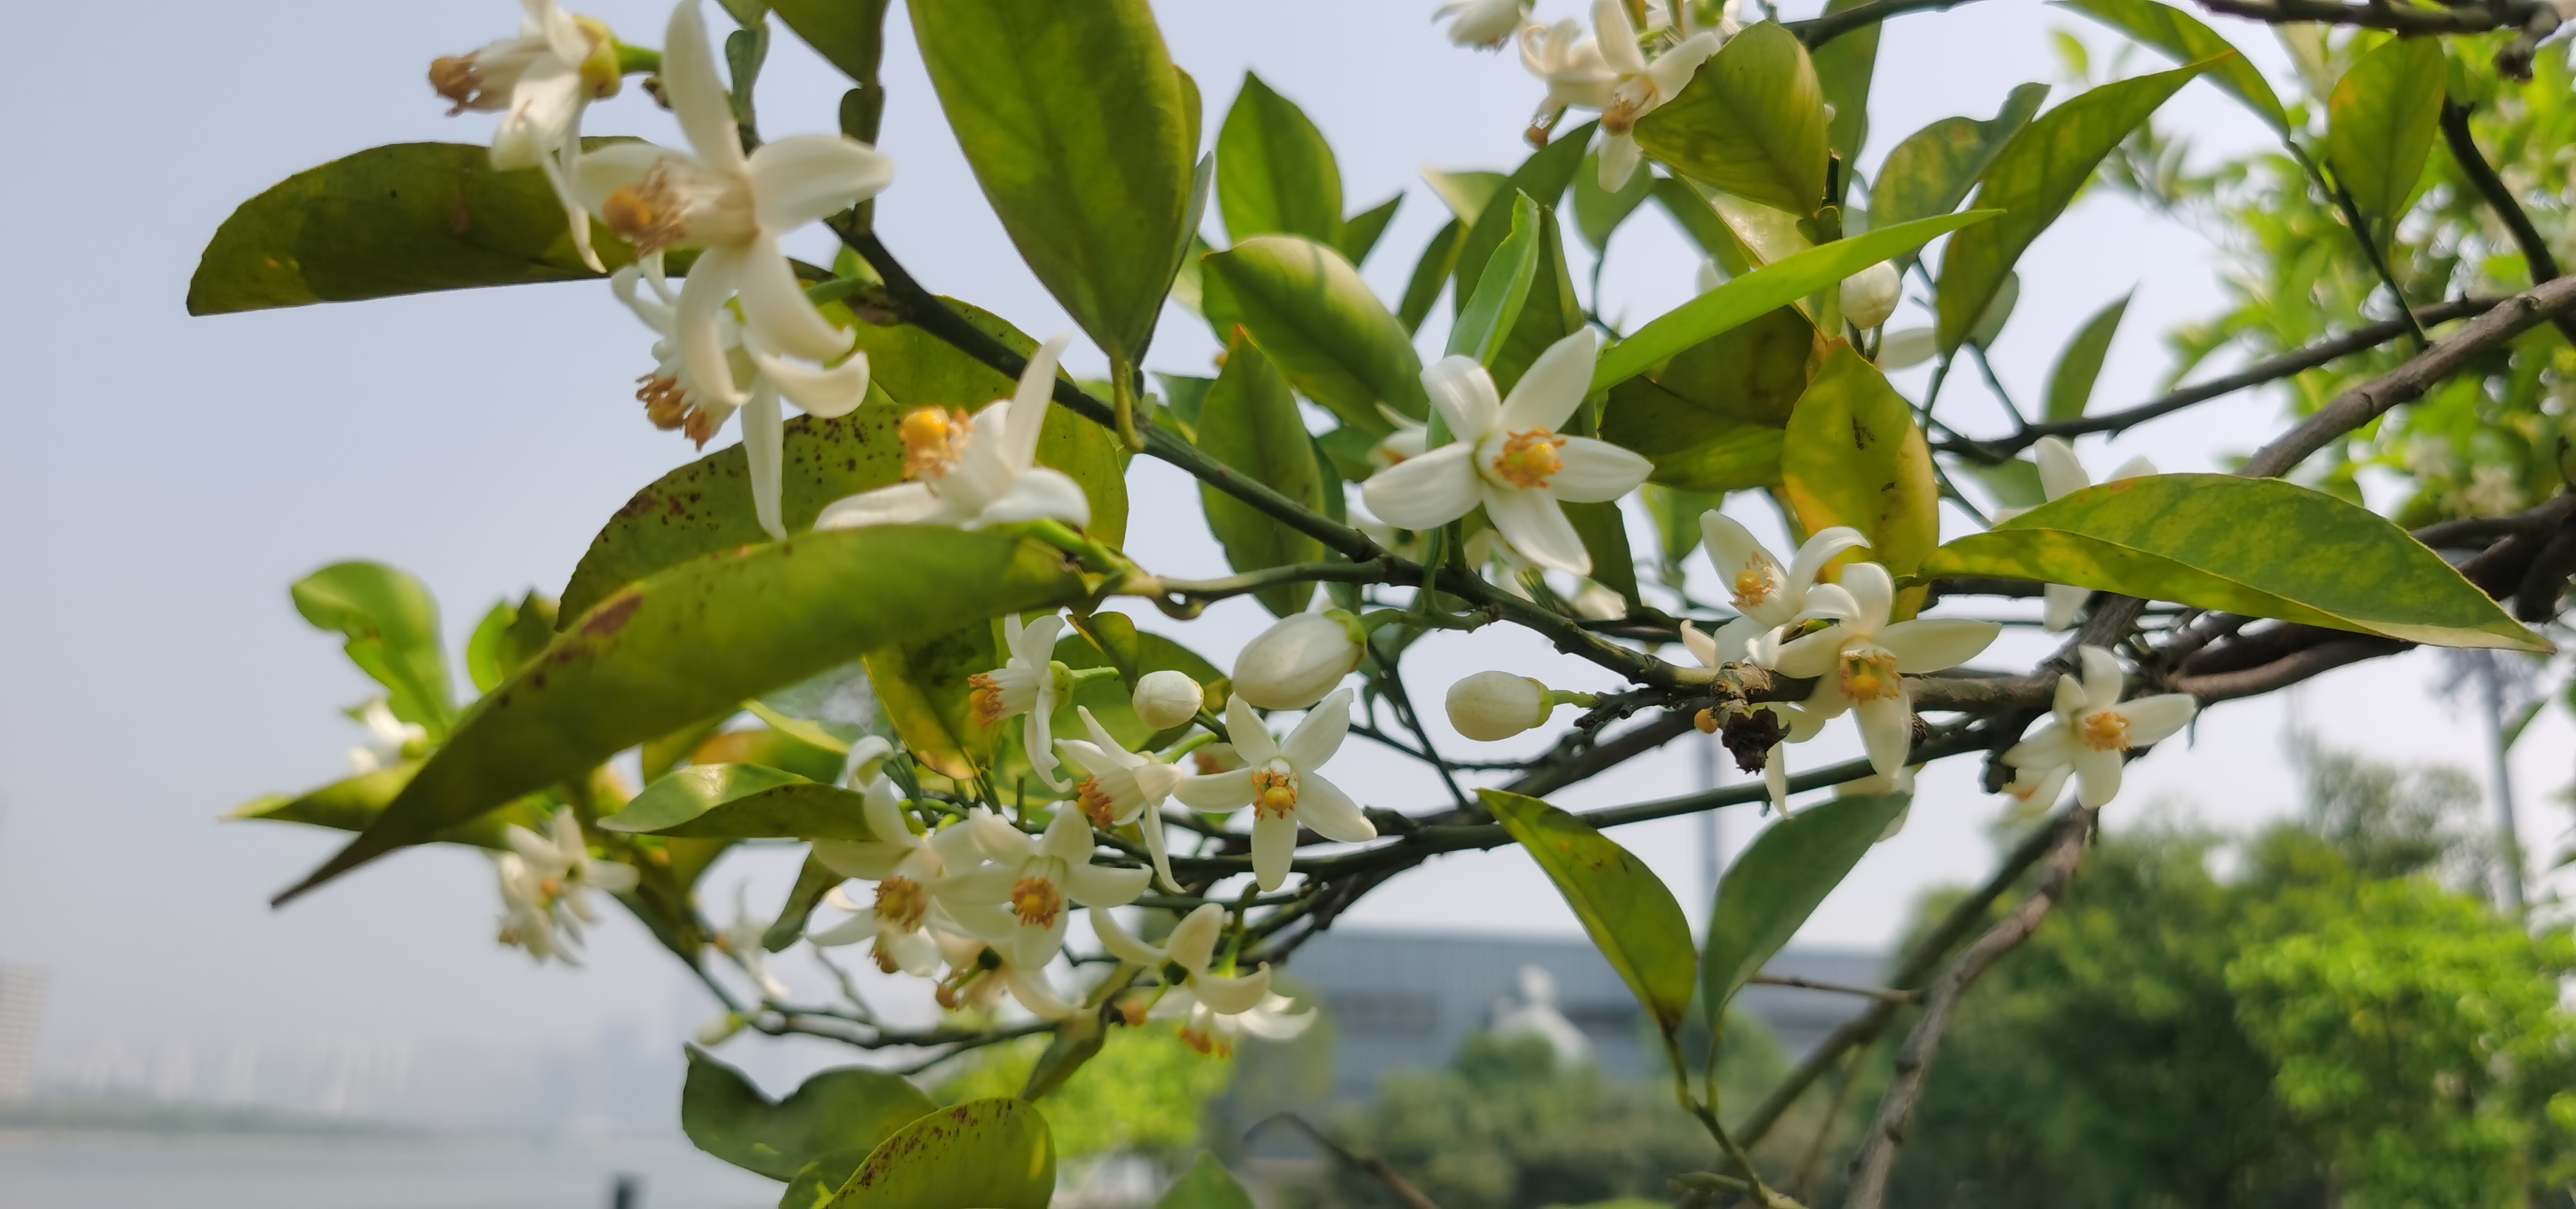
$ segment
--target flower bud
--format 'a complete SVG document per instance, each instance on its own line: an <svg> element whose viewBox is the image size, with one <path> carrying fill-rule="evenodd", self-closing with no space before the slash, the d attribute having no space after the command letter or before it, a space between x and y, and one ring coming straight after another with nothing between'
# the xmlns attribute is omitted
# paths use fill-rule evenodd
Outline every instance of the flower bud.
<svg viewBox="0 0 2576 1209"><path fill-rule="evenodd" d="M1194 718L1204 701L1202 687L1185 673L1169 669L1150 672L1139 678L1131 700L1134 712L1149 728L1159 731L1184 725Z"/></svg>
<svg viewBox="0 0 2576 1209"><path fill-rule="evenodd" d="M1300 614L1284 618L1250 642L1238 656L1232 675L1233 691L1254 706L1265 709L1302 709L1317 703L1360 664L1365 651L1353 620L1336 611L1322 614Z"/></svg>
<svg viewBox="0 0 2576 1209"><path fill-rule="evenodd" d="M1880 262L1844 280L1840 287L1840 305L1845 316L1851 323L1864 330L1880 327L1893 313L1900 298L1901 280L1893 262Z"/></svg>
<svg viewBox="0 0 2576 1209"><path fill-rule="evenodd" d="M711 1048L734 1036L745 1026L746 1020L740 1013L728 1013L704 1023L696 1032L695 1039L699 1046Z"/></svg>
<svg viewBox="0 0 2576 1209"><path fill-rule="evenodd" d="M1476 741L1490 742L1506 739L1544 723L1553 709L1551 690L1539 681L1501 671L1484 671L1453 683L1446 696L1446 711L1451 724L1461 735Z"/></svg>

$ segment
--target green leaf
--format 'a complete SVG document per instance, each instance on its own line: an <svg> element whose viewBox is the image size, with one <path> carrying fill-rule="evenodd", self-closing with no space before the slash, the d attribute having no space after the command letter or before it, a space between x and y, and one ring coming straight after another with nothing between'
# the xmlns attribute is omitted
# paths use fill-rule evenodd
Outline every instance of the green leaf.
<svg viewBox="0 0 2576 1209"><path fill-rule="evenodd" d="M863 1148L830 1152L807 1163L790 1181L779 1202L779 1209L827 1209L839 1190L864 1162L873 1148Z"/></svg>
<svg viewBox="0 0 2576 1209"><path fill-rule="evenodd" d="M1203 403L1196 445L1212 458L1272 488L1312 510L1322 507L1323 474L1287 380L1238 328L1219 376ZM1204 513L1233 570L1244 572L1322 559L1322 542L1225 493L1203 484L1200 491ZM1274 614L1283 617L1303 610L1314 592L1312 583L1295 583L1261 590L1255 597Z"/></svg>
<svg viewBox="0 0 2576 1209"><path fill-rule="evenodd" d="M842 498L902 481L903 449L897 430L904 413L921 406L975 410L1015 392L1016 383L913 326L879 327L857 324L858 346L871 355L871 401L848 415L829 420L800 416L784 425L781 517L791 534L809 529L824 507ZM602 527L563 591L560 624L566 625L630 583L696 558L769 541L753 516L747 461L738 443L672 471L637 493ZM1123 542L1127 510L1123 454L1113 433L1062 408L1050 406L1036 461L1068 473L1084 488L1093 515L1086 534L1111 546ZM1025 355L1038 345L1005 321L953 299L948 304L1011 350Z"/></svg>
<svg viewBox="0 0 2576 1209"><path fill-rule="evenodd" d="M1082 599L1085 586L1054 547L1006 532L888 527L820 532L694 561L627 587L579 619L529 668L477 703L375 825L279 900L290 898L389 851L417 842L526 793L583 773L614 754L744 700L847 663L871 650L931 637L976 614L1048 608Z"/></svg>
<svg viewBox="0 0 2576 1209"><path fill-rule="evenodd" d="M479 693L490 691L537 654L552 640L557 618L557 603L552 599L531 591L517 606L506 601L496 604L478 625L468 642L466 661L469 677Z"/></svg>
<svg viewBox="0 0 2576 1209"><path fill-rule="evenodd" d="M1725 873L1714 902L1707 944L1700 967L1700 1004L1713 1029L1723 1023L1730 1000L1784 946L1906 808L1910 794L1841 797L1782 819L1762 832Z"/></svg>
<svg viewBox="0 0 2576 1209"><path fill-rule="evenodd" d="M1510 178L1508 174L1488 171L1446 172L1424 168L1422 176L1462 225L1471 225Z"/></svg>
<svg viewBox="0 0 2576 1209"><path fill-rule="evenodd" d="M920 1118L940 1110L934 1100L898 1075L860 1067L837 1067L813 1075L786 1098L772 1103L741 1071L691 1046L681 1103L681 1125L697 1148L730 1163L781 1181L793 1178L807 1163L836 1151L874 1148Z"/></svg>
<svg viewBox="0 0 2576 1209"><path fill-rule="evenodd" d="M1640 148L1650 157L1719 190L1802 216L1814 213L1824 201L1830 147L1822 88L1814 65L1799 38L1779 22L1761 22L1731 39L1678 94L1637 121L1634 133Z"/></svg>
<svg viewBox="0 0 2576 1209"><path fill-rule="evenodd" d="M1000 667L1004 661L990 623L979 622L906 642L887 645L866 653L866 666L882 712L905 750L917 761L938 774L960 782L971 779L990 756L996 729L980 722L971 703L970 676Z"/></svg>
<svg viewBox="0 0 2576 1209"><path fill-rule="evenodd" d="M599 278L576 253L564 205L537 169L495 170L484 145L406 143L372 148L297 174L244 203L217 229L191 281L186 302L189 315L210 315L448 290ZM592 238L603 263L613 270L633 261L632 249L594 222Z"/></svg>
<svg viewBox="0 0 2576 1209"><path fill-rule="evenodd" d="M1565 502L1560 505L1592 561L1591 580L1616 592L1634 609L1643 607L1623 513L1615 500L1589 503Z"/></svg>
<svg viewBox="0 0 2576 1209"><path fill-rule="evenodd" d="M1054 1195L1056 1162L1049 1127L1037 1106L1013 1097L969 1101L918 1119L880 1143L829 1205L835 1209L1045 1209Z"/></svg>
<svg viewBox="0 0 2576 1209"><path fill-rule="evenodd" d="M2036 463L2027 458L2015 458L1996 465L1966 462L1965 467L1986 489L1999 507L2026 510L2047 501Z"/></svg>
<svg viewBox="0 0 2576 1209"><path fill-rule="evenodd" d="M1870 213L1874 225L1883 226L1955 211L2004 148L2038 111L2049 91L2045 84L2028 83L2015 87L1994 119L1982 121L1956 116L1935 121L1908 137L1888 154L1872 191Z"/></svg>
<svg viewBox="0 0 2576 1209"><path fill-rule="evenodd" d="M1188 236L1197 142L1191 87L1174 67L1146 0L1097 0L1071 5L1044 0L946 0L907 6L926 68L965 157L1014 244L1042 282L1115 364L1135 364L1144 353Z"/></svg>
<svg viewBox="0 0 2576 1209"><path fill-rule="evenodd" d="M1697 186L1676 177L1657 177L1652 186L1652 195L1708 258L1715 260L1730 277L1742 275L1758 264ZM1766 207L1751 207L1771 213Z"/></svg>
<svg viewBox="0 0 2576 1209"><path fill-rule="evenodd" d="M1651 483L1641 491L1641 497L1658 531L1660 563L1667 582L1676 585L1681 584L1683 563L1701 544L1703 535L1699 522L1703 513L1723 507L1723 496L1666 487Z"/></svg>
<svg viewBox="0 0 2576 1209"><path fill-rule="evenodd" d="M1354 266L1363 264L1384 233L1401 206L1404 196L1400 193L1377 206L1346 218L1337 248Z"/></svg>
<svg viewBox="0 0 2576 1209"><path fill-rule="evenodd" d="M1838 36L1811 54L1822 97L1832 114L1828 129L1829 146L1843 164L1843 179L1848 183L1867 140L1869 98L1883 25L1874 22ZM1822 11L1828 15L1861 5L1869 0L1829 0Z"/></svg>
<svg viewBox="0 0 2576 1209"><path fill-rule="evenodd" d="M1784 306L1681 352L1660 368L1612 387L1602 414L1601 437L1645 455L1656 464L1650 482L1710 493L1779 483L1782 432L1826 349L1814 326L1795 306Z"/></svg>
<svg viewBox="0 0 2576 1209"><path fill-rule="evenodd" d="M826 895L848 879L808 852L787 899L761 939L762 948L770 953L784 952L803 939L812 913ZM836 1187L864 1156L864 1150L843 1152L849 1157L840 1177L831 1186Z"/></svg>
<svg viewBox="0 0 2576 1209"><path fill-rule="evenodd" d="M2053 370L2047 390L2045 419L2051 423L2079 419L2084 414L2100 371L2132 295L2126 295L2093 315L2070 341Z"/></svg>
<svg viewBox="0 0 2576 1209"><path fill-rule="evenodd" d="M1879 563L1896 576L1910 575L1939 541L1937 484L1927 442L1906 400L1888 384L1878 369L1845 343L1836 341L1789 421L1782 454L1782 485L1802 527L1809 533L1840 524L1856 528L1870 539L1870 548L1852 555ZM1921 591L1900 593L1897 617L1909 616L1920 603Z"/></svg>
<svg viewBox="0 0 2576 1209"><path fill-rule="evenodd" d="M224 821L262 821L290 823L360 833L373 823L421 767L413 761L343 779L299 795L267 795L224 815ZM506 851L505 827L511 823L534 828L542 803L531 799L434 834L429 842L455 843Z"/></svg>
<svg viewBox="0 0 2576 1209"><path fill-rule="evenodd" d="M712 764L679 769L655 781L624 808L601 819L598 826L607 831L711 839L799 838L867 841L875 838L863 814L863 795L772 768L748 764Z"/></svg>
<svg viewBox="0 0 2576 1209"><path fill-rule="evenodd" d="M768 6L796 34L827 61L856 81L876 78L883 55L883 27L890 0L769 0Z"/></svg>
<svg viewBox="0 0 2576 1209"><path fill-rule="evenodd" d="M1534 274L1516 317L1487 364L1499 390L1507 394L1545 350L1582 328L1586 320L1565 251L1561 228L1554 209L1541 205L1533 216L1538 241L1534 253ZM1592 411L1580 408L1569 431L1591 436Z"/></svg>
<svg viewBox="0 0 2576 1209"><path fill-rule="evenodd" d="M1210 1151L1202 1149L1197 1154L1190 1167L1163 1195L1155 1204L1154 1209L1254 1209L1254 1202L1249 1194Z"/></svg>
<svg viewBox="0 0 2576 1209"><path fill-rule="evenodd" d="M1467 356L1489 366L1519 319L1537 269L1540 247L1539 206L1526 195L1516 193L1509 220L1510 232L1487 262L1494 271L1480 275L1473 298L1461 309L1451 331L1446 354Z"/></svg>
<svg viewBox="0 0 2576 1209"><path fill-rule="evenodd" d="M774 728L762 727L728 731L708 737L689 752L688 762L696 765L749 764L782 770L813 781L828 783L837 781L846 761L846 749L836 750L815 745L798 736Z"/></svg>
<svg viewBox="0 0 2576 1209"><path fill-rule="evenodd" d="M352 561L329 565L293 583L290 593L298 613L315 628L345 635L344 650L350 660L387 690L389 710L402 721L422 726L434 742L447 734L455 714L435 598L417 578L380 562Z"/></svg>
<svg viewBox="0 0 2576 1209"><path fill-rule="evenodd" d="M1643 862L1574 816L1534 798L1488 789L1479 791L1479 799L1550 877L1595 943L1669 1039L1677 1033L1693 995L1694 950L1688 923L1675 897Z"/></svg>
<svg viewBox="0 0 2576 1209"><path fill-rule="evenodd" d="M1995 157L1984 174L1975 203L1981 209L2004 211L2002 219L1962 232L1948 244L1937 287L1939 345L1946 356L1964 342L2024 250L2064 211L2102 159L2181 87L2212 65L2198 64L2103 85L2065 103L2024 127Z"/></svg>
<svg viewBox="0 0 2576 1209"><path fill-rule="evenodd" d="M1418 260L1400 304L1398 315L1401 325L1408 334L1416 332L1435 305L1455 268L1467 231L1465 224L1453 219L1438 231Z"/></svg>
<svg viewBox="0 0 2576 1209"><path fill-rule="evenodd" d="M1621 189L1614 193L1603 189L1599 183L1598 154L1588 155L1572 180L1573 206L1577 230L1584 242L1597 254L1605 248L1612 234L1653 194L1658 179L1652 172L1636 171Z"/></svg>
<svg viewBox="0 0 2576 1209"><path fill-rule="evenodd" d="M1078 737L1083 732L1075 706L1087 707L1112 735L1131 750L1153 750L1177 739L1190 724L1159 734L1148 729L1132 710L1131 696L1136 680L1151 671L1178 670L1201 685L1212 707L1219 704L1226 675L1189 648L1163 635L1138 631L1130 618L1119 612L1104 611L1072 618L1075 632L1058 641L1055 658L1074 670L1107 666L1119 672L1118 678L1091 680L1078 685L1072 700L1060 704L1055 719L1055 734Z"/></svg>
<svg viewBox="0 0 2576 1209"><path fill-rule="evenodd" d="M2077 492L1939 548L1922 566L1923 577L1995 576L2048 582L2441 646L2549 652L2550 643L2510 619L2493 600L2391 521L2328 494L2277 480L2210 474L2168 474L2106 483Z"/></svg>
<svg viewBox="0 0 2576 1209"><path fill-rule="evenodd" d="M1453 306L1461 311L1474 293L1489 257L1509 234L1508 215L1516 204L1515 192L1526 195L1542 206L1553 207L1561 201L1582 161L1596 123L1588 124L1557 136L1554 141L1534 152L1494 190L1469 224L1456 261Z"/></svg>
<svg viewBox="0 0 2576 1209"><path fill-rule="evenodd" d="M2243 102L2280 135L2293 133L2285 109L2261 71L2242 56L2231 43L2189 13L2154 0L2058 0L2061 6L2085 14L2184 64L2225 58L2210 67L2210 82Z"/></svg>
<svg viewBox="0 0 2576 1209"><path fill-rule="evenodd" d="M1380 401L1409 417L1426 418L1429 405L1419 379L1421 364L1407 330L1388 312L1346 259L1329 247L1291 236L1259 236L1204 258L1206 299L1211 323L1240 323L1297 390L1354 426L1381 436L1393 428L1377 407Z"/></svg>
<svg viewBox="0 0 2576 1209"><path fill-rule="evenodd" d="M2391 38L2359 57L2336 86L2328 101L2327 159L2339 181L2375 227L2372 238L2383 243L2417 193L2433 141L2450 72L2439 39Z"/></svg>
<svg viewBox="0 0 2576 1209"><path fill-rule="evenodd" d="M1648 370L1688 348L1839 281L1870 266L1908 252L1941 235L1995 217L1992 211L1978 210L1956 215L1943 215L1879 229L1814 248L1759 267L1651 321L1601 356L1592 382L1593 390L1604 390Z"/></svg>
<svg viewBox="0 0 2576 1209"><path fill-rule="evenodd" d="M1276 92L1249 71L1218 135L1216 192L1229 239L1237 243L1255 235L1287 234L1338 247L1344 232L1342 184L1334 154L1320 131L1299 107Z"/></svg>

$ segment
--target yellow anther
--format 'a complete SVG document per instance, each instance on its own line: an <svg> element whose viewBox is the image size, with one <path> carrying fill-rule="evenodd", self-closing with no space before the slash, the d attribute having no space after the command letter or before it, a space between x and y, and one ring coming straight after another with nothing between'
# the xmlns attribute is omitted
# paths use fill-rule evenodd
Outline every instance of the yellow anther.
<svg viewBox="0 0 2576 1209"><path fill-rule="evenodd" d="M902 877L890 877L879 883L873 908L875 916L883 923L900 931L910 931L920 927L928 907L928 896L918 882Z"/></svg>
<svg viewBox="0 0 2576 1209"><path fill-rule="evenodd" d="M483 78L475 57L471 54L462 56L445 56L434 59L429 70L429 79L438 95L452 103L448 116L456 116L477 105L484 99Z"/></svg>
<svg viewBox="0 0 2576 1209"><path fill-rule="evenodd" d="M1897 697L1903 691L1895 655L1882 651L1848 651L1842 656L1839 667L1839 680L1842 693L1847 699L1856 703Z"/></svg>
<svg viewBox="0 0 2576 1209"><path fill-rule="evenodd" d="M1083 813L1097 827L1104 829L1115 827L1116 804L1110 795L1102 786L1098 776L1093 776L1081 782L1078 788L1078 799Z"/></svg>
<svg viewBox="0 0 2576 1209"><path fill-rule="evenodd" d="M1536 489L1548 486L1550 478L1564 469L1557 450L1567 442L1542 427L1529 430L1510 434L1501 452L1492 462L1492 472L1497 479L1522 489Z"/></svg>
<svg viewBox="0 0 2576 1209"><path fill-rule="evenodd" d="M972 429L970 419L962 409L943 410L934 406L915 409L904 416L898 425L898 434L905 451L904 474L906 479L933 478L946 473L963 458Z"/></svg>
<svg viewBox="0 0 2576 1209"><path fill-rule="evenodd" d="M1784 578L1778 564L1766 555L1756 552L1732 580L1733 601L1738 608L1748 610L1762 606L1784 587Z"/></svg>
<svg viewBox="0 0 2576 1209"><path fill-rule="evenodd" d="M1271 766L1253 771L1252 778L1255 794L1253 803L1257 817L1288 817L1296 807L1299 796L1297 775L1284 762L1274 761Z"/></svg>
<svg viewBox="0 0 2576 1209"><path fill-rule="evenodd" d="M2080 737L2087 747L2097 751L2123 751L2132 747L2128 736L2129 722L2123 715L2111 710L2102 710L2089 715L2083 719L2079 729Z"/></svg>
<svg viewBox="0 0 2576 1209"><path fill-rule="evenodd" d="M1023 877L1014 882L1009 895L1009 902L1015 914L1023 925L1038 927L1052 927L1064 909L1065 900L1050 880L1034 877Z"/></svg>
<svg viewBox="0 0 2576 1209"><path fill-rule="evenodd" d="M969 703L972 714L979 725L990 727L998 724L1003 717L1005 707L1001 688L990 673L977 673L969 677L970 692Z"/></svg>

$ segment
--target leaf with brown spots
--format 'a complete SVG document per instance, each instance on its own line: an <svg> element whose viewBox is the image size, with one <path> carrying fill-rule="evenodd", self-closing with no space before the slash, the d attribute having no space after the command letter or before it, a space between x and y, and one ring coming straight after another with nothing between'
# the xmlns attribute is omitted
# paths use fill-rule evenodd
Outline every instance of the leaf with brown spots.
<svg viewBox="0 0 2576 1209"><path fill-rule="evenodd" d="M1478 791L1484 805L1551 878L1591 938L1654 1019L1668 1040L1676 1036L1692 999L1696 956L1688 921L1673 894L1642 861L1575 816L1534 798L1493 790Z"/></svg>
<svg viewBox="0 0 2576 1209"><path fill-rule="evenodd" d="M1811 532L1834 526L1851 526L1869 538L1870 548L1846 555L1837 565L1874 560L1899 577L1910 575L1938 542L1938 492L1929 447L1907 401L1890 386L1877 368L1842 341L1835 341L1789 418L1781 456L1782 484L1802 526ZM1908 618L1921 603L1921 588L1899 593L1895 616Z"/></svg>
<svg viewBox="0 0 2576 1209"><path fill-rule="evenodd" d="M1056 1164L1049 1127L1037 1107L1014 1097L970 1101L915 1120L880 1143L828 1205L835 1209L1044 1209L1054 1196Z"/></svg>

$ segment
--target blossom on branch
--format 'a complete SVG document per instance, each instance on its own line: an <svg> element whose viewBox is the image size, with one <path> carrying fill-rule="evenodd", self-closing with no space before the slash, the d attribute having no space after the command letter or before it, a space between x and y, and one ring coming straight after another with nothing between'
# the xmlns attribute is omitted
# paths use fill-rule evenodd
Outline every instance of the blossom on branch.
<svg viewBox="0 0 2576 1209"><path fill-rule="evenodd" d="M1132 902L1149 886L1150 871L1095 865L1092 825L1080 809L1060 809L1041 837L1031 837L993 813L977 808L962 823L992 863L944 876L933 889L945 909L969 934L987 942L1020 967L1033 970L1046 965L1061 949L1070 906L1113 907Z"/></svg>
<svg viewBox="0 0 2576 1209"><path fill-rule="evenodd" d="M1090 524L1090 506L1080 486L1065 472L1035 464L1059 357L1071 338L1060 335L1044 344L1028 359L1012 399L992 401L970 418L963 411L924 407L906 414L898 429L906 455L905 482L844 498L826 507L816 522L819 530L898 524L943 525L972 530L986 525L1052 519L1078 527Z"/></svg>
<svg viewBox="0 0 2576 1209"><path fill-rule="evenodd" d="M1350 728L1351 689L1341 688L1322 700L1283 741L1275 742L1251 704L1239 693L1227 701L1227 723L1232 745L1246 767L1209 775L1193 775L1182 780L1176 793L1185 804L1203 811L1227 811L1253 805L1252 851L1256 881L1265 892L1283 885L1293 859L1297 833L1302 825L1330 841L1354 843L1374 838L1378 832L1348 795L1315 771L1338 751Z"/></svg>
<svg viewBox="0 0 2576 1209"><path fill-rule="evenodd" d="M2105 648L2086 646L2078 648L2082 676L2060 676L2050 725L2004 752L2002 760L2020 771L2015 784L2027 778L2035 787L2046 785L2051 776L2061 788L2069 771L2078 784L2078 802L2090 810L2105 807L2118 795L2128 751L2153 745L2181 730L2196 713L2197 703L2189 694L2175 693L2150 696L2122 703L2124 679L2115 657Z"/></svg>
<svg viewBox="0 0 2576 1209"><path fill-rule="evenodd" d="M1890 777L1905 765L1912 741L1913 717L1905 675L1936 672L1959 665L1981 653L2001 631L1997 623L1963 619L1916 619L1890 623L1895 588L1887 571L1876 563L1857 563L1845 569L1840 585L1817 585L1811 592L1808 614L1833 620L1826 629L1790 640L1769 654L1768 666L1790 677L1822 679L1804 707L1821 722L1853 710L1874 771Z"/></svg>
<svg viewBox="0 0 2576 1209"><path fill-rule="evenodd" d="M614 36L599 19L564 13L556 0L523 0L525 11L517 37L499 39L464 55L435 58L428 75L437 93L451 102L450 117L471 110L504 113L490 149L495 169L537 168L543 173L565 210L577 254L592 271L606 271L591 242L590 215L570 183L571 173L581 154L581 120L589 102L616 95L622 83Z"/></svg>
<svg viewBox="0 0 2576 1209"><path fill-rule="evenodd" d="M1077 708L1091 740L1057 740L1058 749L1089 774L1077 787L1077 806L1093 825L1105 830L1137 822L1159 881L1174 894L1181 891L1170 870L1160 806L1173 794L1184 774L1180 770L1149 755L1129 751L1116 741L1085 706Z"/></svg>

